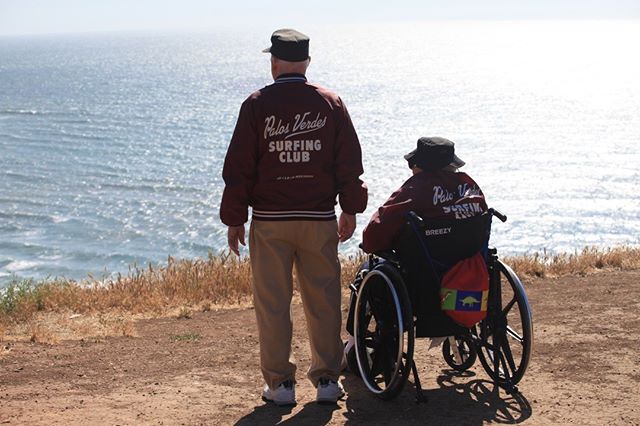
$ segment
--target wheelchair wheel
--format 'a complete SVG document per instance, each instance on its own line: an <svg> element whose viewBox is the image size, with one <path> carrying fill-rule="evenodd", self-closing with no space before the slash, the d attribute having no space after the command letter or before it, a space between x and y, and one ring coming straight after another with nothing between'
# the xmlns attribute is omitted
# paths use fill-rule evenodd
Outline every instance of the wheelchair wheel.
<svg viewBox="0 0 640 426"><path fill-rule="evenodd" d="M476 327L475 334L480 336L479 358L485 370L496 383L504 387L511 387L516 385L522 378L527 368L531 353L533 341L533 333L531 309L522 283L510 267L498 260L495 265L495 273L499 274L499 281L501 293L501 309L492 321L489 316ZM494 366L494 362L497 357L498 368L497 375Z"/></svg>
<svg viewBox="0 0 640 426"><path fill-rule="evenodd" d="M450 336L442 343L442 350L445 361L452 369L459 371L465 371L471 367L477 358L477 354L474 343L470 336Z"/></svg>
<svg viewBox="0 0 640 426"><path fill-rule="evenodd" d="M414 325L409 298L403 281L393 266L383 263L368 273L359 289L355 308L354 331L356 355L359 372L367 388L378 397L385 400L394 398L402 391L412 367L414 343Z"/></svg>

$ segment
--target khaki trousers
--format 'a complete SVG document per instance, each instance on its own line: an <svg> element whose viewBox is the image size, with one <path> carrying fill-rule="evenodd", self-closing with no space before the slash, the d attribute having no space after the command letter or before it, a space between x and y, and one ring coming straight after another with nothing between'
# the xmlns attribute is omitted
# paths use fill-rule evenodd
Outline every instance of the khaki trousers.
<svg viewBox="0 0 640 426"><path fill-rule="evenodd" d="M266 383L272 390L285 380L295 380L296 367L291 347L292 337L291 303L293 291L292 267L295 266L305 314L311 352L311 365L306 375L315 387L321 378L337 380L340 373L343 345L340 337L341 321L340 265L337 255L337 221L263 221L255 220L251 223L249 239L250 256L253 278L253 295L259 335L261 369Z"/></svg>

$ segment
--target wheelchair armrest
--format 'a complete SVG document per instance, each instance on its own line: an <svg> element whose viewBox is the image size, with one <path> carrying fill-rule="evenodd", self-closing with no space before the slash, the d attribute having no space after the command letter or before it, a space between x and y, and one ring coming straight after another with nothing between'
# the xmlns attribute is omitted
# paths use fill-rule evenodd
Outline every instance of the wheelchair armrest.
<svg viewBox="0 0 640 426"><path fill-rule="evenodd" d="M410 220L414 221L417 225L422 225L424 222L424 220L417 214L413 211L409 211L407 214L407 218Z"/></svg>
<svg viewBox="0 0 640 426"><path fill-rule="evenodd" d="M396 252L395 252L391 250L384 250L380 251L377 251L372 254L383 259L385 259L395 263L399 263L399 258Z"/></svg>
<svg viewBox="0 0 640 426"><path fill-rule="evenodd" d="M399 258L398 256L393 250L389 249L390 250L382 250L371 253L373 255L377 257L397 263L399 262ZM363 250L363 244L361 243L357 246L362 250Z"/></svg>

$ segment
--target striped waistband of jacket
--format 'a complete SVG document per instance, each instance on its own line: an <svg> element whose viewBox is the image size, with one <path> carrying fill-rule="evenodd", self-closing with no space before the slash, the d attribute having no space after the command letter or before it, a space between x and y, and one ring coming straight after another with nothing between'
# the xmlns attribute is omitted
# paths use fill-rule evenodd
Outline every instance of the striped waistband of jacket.
<svg viewBox="0 0 640 426"><path fill-rule="evenodd" d="M255 210L252 211L252 217L254 220L273 221L287 221L302 220L325 221L336 220L335 210L323 211L307 211L299 210L277 211L271 211Z"/></svg>

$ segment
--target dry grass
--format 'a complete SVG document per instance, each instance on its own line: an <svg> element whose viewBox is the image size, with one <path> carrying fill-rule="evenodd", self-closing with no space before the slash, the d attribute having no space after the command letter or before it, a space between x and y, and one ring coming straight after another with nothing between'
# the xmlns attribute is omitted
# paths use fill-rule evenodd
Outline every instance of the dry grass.
<svg viewBox="0 0 640 426"><path fill-rule="evenodd" d="M135 336L135 319L144 317L167 316L188 319L197 311L205 312L215 308L250 304L251 274L249 260L227 255L211 256L203 260L176 260L169 258L166 266L159 268L148 267L143 270L132 266L128 275L105 281L92 280L80 282L65 280L38 282L30 280L14 282L0 295L0 341L27 340L52 344L59 340L111 336ZM587 248L578 253L554 255L536 254L503 259L521 276L551 277L571 274L584 275L607 269L640 269L640 248L620 247L606 250ZM367 258L363 254L342 259L342 286L346 291L361 263Z"/></svg>
<svg viewBox="0 0 640 426"><path fill-rule="evenodd" d="M348 289L349 284L353 282L354 277L359 269L363 262L367 260L367 255L363 253L354 256L350 256L342 259L341 264L341 284L343 289Z"/></svg>
<svg viewBox="0 0 640 426"><path fill-rule="evenodd" d="M201 304L206 302L219 306L245 302L250 292L250 268L248 260L238 260L234 257L226 256L211 256L206 260L186 260L176 261L170 257L166 266L159 268L148 267L144 269L132 267L127 277L119 276L113 280L76 282L68 280L47 281L38 283L30 280L11 283L0 301L0 324L6 324L6 320L22 321L31 317L35 312L68 310L78 314L96 312L103 312L118 309L133 313L150 313L163 314L166 310L179 306Z"/></svg>
<svg viewBox="0 0 640 426"><path fill-rule="evenodd" d="M554 277L566 275L578 275L582 276L600 271L609 269L628 270L635 270L640 269L640 248L635 247L620 247L609 249L599 249L592 247L588 247L579 252L550 255L546 253L512 257L507 257L503 260L511 266L519 276Z"/></svg>
<svg viewBox="0 0 640 426"><path fill-rule="evenodd" d="M97 312L85 315L71 314L66 311L57 312L52 310L51 312L38 312L26 321L15 323L6 329L5 340L10 341L29 341L38 343L55 344L62 340L94 339L98 340L110 336L136 337L135 324L136 319L143 315L134 316L130 313L117 311L105 312Z"/></svg>
<svg viewBox="0 0 640 426"><path fill-rule="evenodd" d="M57 344L60 340L58 334L47 324L36 323L29 326L30 341L36 343L53 344Z"/></svg>
<svg viewBox="0 0 640 426"><path fill-rule="evenodd" d="M179 310L176 316L177 319L191 319L193 314L192 310L185 306L184 306L179 309Z"/></svg>
<svg viewBox="0 0 640 426"><path fill-rule="evenodd" d="M66 335L71 328L81 335L102 334L107 328L119 335L129 335L134 333L132 325L127 325L131 316L144 317L175 315L184 318L191 315L191 306L203 310L216 306L247 304L250 293L250 265L247 259L240 260L229 255L211 256L207 259L177 261L170 257L165 267L157 268L150 266L144 269L132 267L128 275L105 281L89 280L81 282L60 279L52 281L37 282L30 280L14 282L0 295L0 338L8 339L29 334L36 341L53 341L53 334ZM46 314L55 314L63 319L73 314L91 318L100 318L110 324L93 323L85 320L75 321L84 324L85 330L67 327L62 320L55 320L57 332L40 325L54 320ZM105 319L102 315L108 314L120 319ZM123 330L119 330L117 321L121 321ZM31 326L33 330L24 330L25 325Z"/></svg>

